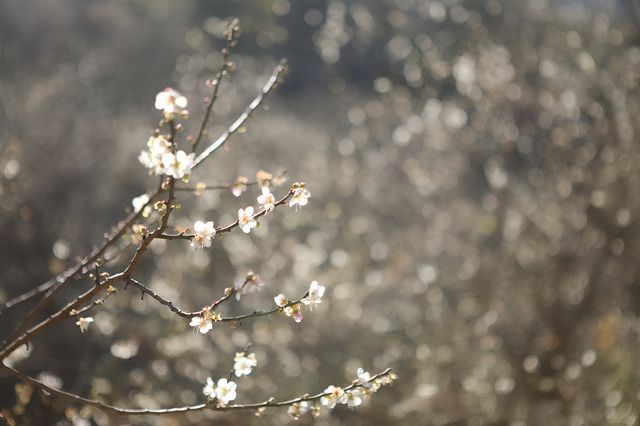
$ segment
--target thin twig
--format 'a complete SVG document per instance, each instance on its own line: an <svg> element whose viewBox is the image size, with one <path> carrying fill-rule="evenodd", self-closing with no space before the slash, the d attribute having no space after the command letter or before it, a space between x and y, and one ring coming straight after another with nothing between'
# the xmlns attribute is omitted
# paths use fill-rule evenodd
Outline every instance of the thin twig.
<svg viewBox="0 0 640 426"><path fill-rule="evenodd" d="M96 294L112 284L123 279L123 273L113 275L98 285L95 285L59 310L28 330L4 348L0 354L0 362L18 347L30 341L46 329L69 317L70 312L77 307L86 303Z"/></svg>
<svg viewBox="0 0 640 426"><path fill-rule="evenodd" d="M186 191L195 192L213 190L227 190L231 189L239 184L236 181L235 183L221 184L204 184L203 188L196 186L176 186L175 191ZM281 171L278 175L274 176L272 180L279 179L285 177L287 171ZM247 187L257 185L261 182L255 181L241 183Z"/></svg>
<svg viewBox="0 0 640 426"><path fill-rule="evenodd" d="M230 292L207 307L196 311L186 311L176 306L174 302L159 295L148 287L134 279L128 278L127 283L137 288L142 292L150 296L161 304L166 306L173 312L179 316L186 318L192 318L202 315L205 310L210 310L214 309L222 303L230 298L235 292ZM255 311L251 313L232 317L221 317L215 322L234 322L249 318L269 315L282 310L282 308L299 304L304 298L308 296L308 292L303 296L296 300L292 301L281 307L277 307L269 310Z"/></svg>
<svg viewBox="0 0 640 426"><path fill-rule="evenodd" d="M168 196L164 203L165 210L162 215L160 224L155 230L143 239L132 258L123 272L125 280L132 276L134 271L151 242L165 231L168 226L168 221L171 214L175 207L173 203L175 199L175 178L172 176L168 176ZM173 119L167 122L170 132L168 139L174 152L176 151L175 137L177 132L176 124Z"/></svg>
<svg viewBox="0 0 640 426"><path fill-rule="evenodd" d="M159 239L172 240L188 240L192 239L196 235L192 234L188 234L184 232L176 234L161 234L155 237ZM228 225L224 226L220 226L216 228L216 235L228 232L239 226L239 220L237 220L232 223ZM281 205L285 204L294 192L292 188L286 195L275 203L274 204L274 208ZM254 220L264 215L269 211L264 208L252 216Z"/></svg>
<svg viewBox="0 0 640 426"><path fill-rule="evenodd" d="M231 67L229 61L229 57L231 50L235 43L237 34L239 30L237 19L236 21L235 19L229 23L225 34L227 42L226 47L222 49L222 64L213 83L213 89L211 97L206 108L204 116L198 133L192 147L192 152L195 152L202 138L205 134L206 130L213 106L218 97L219 88L221 84L223 77L229 74Z"/></svg>
<svg viewBox="0 0 640 426"><path fill-rule="evenodd" d="M249 117L262 103L266 97L276 86L286 71L286 60L282 59L274 70L271 76L259 95L253 100L245 110L227 130L215 141L210 145L199 155L195 158L193 166L194 168L198 165L219 148L244 124Z"/></svg>
<svg viewBox="0 0 640 426"><path fill-rule="evenodd" d="M4 304L0 310L0 313L9 308L46 292L40 303L33 308L13 330L11 334L6 338L2 346L8 345L14 339L49 305L56 293L60 291L65 284L73 277L77 274L83 272L90 264L94 262L112 245L117 242L141 215L145 207L151 204L156 196L157 196L163 191L160 187L155 193L151 195L148 202L139 211L131 213L125 220L120 222L116 230L105 240L101 246L97 248L74 267L69 269L59 276L38 287L37 289L30 291Z"/></svg>
<svg viewBox="0 0 640 426"><path fill-rule="evenodd" d="M288 406L305 401L315 401L331 394L326 392L321 392L314 395L305 395L287 400L277 401L270 399L266 401L254 403L226 405L216 405L216 401L189 406L177 407L162 409L131 409L123 408L107 404L97 400L90 399L65 391L53 388L32 377L29 376L15 369L2 364L0 368L4 369L13 376L51 394L79 403L89 405L101 409L106 412L121 415L163 415L188 412L201 411L207 409L215 411L231 411L248 410ZM384 371L372 376L370 382L383 377L392 374L392 369L389 368ZM355 381L342 389L345 391L365 387L360 383Z"/></svg>

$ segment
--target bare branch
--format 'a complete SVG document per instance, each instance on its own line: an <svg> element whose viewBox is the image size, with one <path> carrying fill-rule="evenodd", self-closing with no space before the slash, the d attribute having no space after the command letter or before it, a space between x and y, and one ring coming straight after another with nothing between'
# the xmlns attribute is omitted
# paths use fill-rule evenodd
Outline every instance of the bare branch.
<svg viewBox="0 0 640 426"><path fill-rule="evenodd" d="M162 192L161 186L155 193L151 195L148 202L139 211L131 213L127 218L119 223L116 228L107 238L102 245L94 250L74 267L69 269L62 274L35 289L28 292L6 303L0 309L0 313L9 308L46 292L41 302L32 309L14 329L12 333L4 340L3 347L21 333L49 304L53 298L72 277L79 273L86 272L87 267L97 260L103 255L108 248L119 240L125 233L140 217L145 207L151 204L156 197Z"/></svg>
<svg viewBox="0 0 640 426"><path fill-rule="evenodd" d="M127 282L137 288L145 294L147 294L163 305L167 306L171 311L184 318L192 318L202 315L205 310L210 310L214 309L222 303L230 298L236 291L228 291L227 294L207 307L196 311L187 311L179 308L171 301L159 295L148 287L134 279L129 278ZM282 307L278 307L269 310L255 311L251 313L232 317L221 317L214 322L234 322L249 318L269 315L280 311L285 307L292 306L301 303L302 299L308 296L308 291L304 296L294 301L288 303Z"/></svg>
<svg viewBox="0 0 640 426"><path fill-rule="evenodd" d="M107 404L97 400L88 399L72 393L52 388L41 382L19 371L5 365L1 365L0 367L13 376L51 394L73 401L77 403L89 405L100 409L106 412L119 415L165 415L177 413L200 411L207 409L215 411L229 411L252 410L263 408L271 408L288 406L305 401L315 401L330 394L323 392L313 395L305 395L287 400L277 401L270 399L262 402L242 404L224 405L216 405L216 401L189 406L177 407L162 409L131 409L123 408ZM392 374L392 370L390 368L371 377L371 381L383 378ZM360 383L356 381L342 389L347 392L352 389L365 387Z"/></svg>
<svg viewBox="0 0 640 426"><path fill-rule="evenodd" d="M225 32L227 43L226 47L222 49L222 64L217 74L215 79L212 83L213 87L213 91L206 108L204 116L198 133L192 147L192 152L195 152L202 138L206 134L206 129L211 113L214 104L218 96L219 88L223 78L231 72L231 65L229 61L229 55L232 48L235 44L239 28L237 20L235 19L228 23L228 26Z"/></svg>
<svg viewBox="0 0 640 426"><path fill-rule="evenodd" d="M274 70L271 76L259 95L253 100L245 110L225 132L214 142L209 146L199 155L195 158L193 166L194 168L198 165L219 148L243 125L250 116L262 103L268 94L276 87L276 83L280 81L286 71L286 60L282 59Z"/></svg>
<svg viewBox="0 0 640 426"><path fill-rule="evenodd" d="M7 345L0 353L0 361L7 357L10 353L23 344L27 343L46 329L59 322L69 317L71 311L81 305L86 303L96 294L111 285L122 279L124 275L122 273L113 275L98 285L96 285L70 302L64 307L34 326L19 337Z"/></svg>
<svg viewBox="0 0 640 426"><path fill-rule="evenodd" d="M194 192L214 190L228 190L233 188L237 183L222 184L224 185L216 184L204 184L203 187L193 186L176 186L175 191L187 191ZM287 171L282 171L272 179L279 179L285 177ZM259 183L257 180L255 181L243 183L246 187L251 186L258 185Z"/></svg>

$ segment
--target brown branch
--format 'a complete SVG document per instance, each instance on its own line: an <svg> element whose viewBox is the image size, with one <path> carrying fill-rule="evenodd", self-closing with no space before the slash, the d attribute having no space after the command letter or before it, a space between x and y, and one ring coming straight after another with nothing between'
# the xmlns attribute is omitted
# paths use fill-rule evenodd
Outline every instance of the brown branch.
<svg viewBox="0 0 640 426"><path fill-rule="evenodd" d="M172 176L168 176L168 196L164 203L165 209L162 215L160 224L153 232L143 239L132 258L123 272L123 276L126 280L131 276L151 242L160 235L161 235L168 226L168 220L174 208L173 203L175 199L175 178ZM172 149L175 153L176 149L175 138L177 130L175 120L169 120L167 124L168 124L170 132L168 140L171 144Z"/></svg>
<svg viewBox="0 0 640 426"><path fill-rule="evenodd" d="M159 239L172 240L188 240L192 239L196 235L192 234L188 234L184 232L176 234L161 234L155 237ZM216 228L216 235L228 232L239 226L239 220L237 220L232 223L228 225L224 226L220 226ZM292 188L286 195L275 203L274 204L274 208L281 205L285 204L294 192ZM256 219L264 215L269 211L263 208L263 209L253 215L251 219Z"/></svg>
<svg viewBox="0 0 640 426"><path fill-rule="evenodd" d="M186 311L176 306L174 302L159 295L148 287L132 278L128 278L127 283L139 289L142 293L147 294L157 301L161 304L166 306L173 312L179 316L186 318L192 318L202 315L205 310L212 310L231 297L236 291L230 291L221 298L215 301L207 307L196 311ZM302 299L308 296L308 291L304 296L281 307L277 307L269 310L255 311L251 313L238 316L228 317L222 317L214 322L233 322L254 317L264 316L272 314L282 310L282 308L292 306L301 303ZM249 280L242 285L244 286Z"/></svg>
<svg viewBox="0 0 640 426"><path fill-rule="evenodd" d="M133 278L128 278L127 285L131 285L139 289L143 294L147 294L163 305L167 306L171 311L184 318L190 318L202 315L203 312L208 309L210 310L214 309L222 303L229 299L232 295L236 293L236 290L232 288L222 297L216 300L210 305L197 311L186 311L177 307L172 301L161 296L148 287ZM246 280L243 284L243 286L250 280Z"/></svg>
<svg viewBox="0 0 640 426"><path fill-rule="evenodd" d="M176 186L175 191L188 191L193 192L213 190L228 190L233 188L238 183L221 184L211 184L213 185L205 184L205 188L199 188L196 186ZM258 185L259 181L245 182L244 185L248 187L251 186ZM276 176L272 179L282 178L286 175L286 171L283 171Z"/></svg>
<svg viewBox="0 0 640 426"><path fill-rule="evenodd" d="M118 281L123 279L123 275L121 272L110 277L99 284L94 286L59 310L28 330L23 334L5 347L0 354L0 361L7 357L10 353L23 344L27 343L46 329L55 324L69 317L71 311L81 305L85 304L97 293Z"/></svg>
<svg viewBox="0 0 640 426"><path fill-rule="evenodd" d="M222 49L222 64L216 75L215 79L212 83L213 87L213 91L210 99L207 105L203 119L197 136L192 147L192 152L195 152L202 138L206 132L206 127L210 117L213 106L218 97L219 88L223 77L229 74L231 70L231 65L229 61L229 55L232 48L235 44L237 35L239 31L238 21L234 18L228 25L225 35L227 42L226 47Z"/></svg>
<svg viewBox="0 0 640 426"><path fill-rule="evenodd" d="M100 409L106 412L119 415L164 415L178 413L200 411L207 409L215 411L229 411L250 410L264 408L271 408L288 406L305 401L315 401L330 394L323 392L313 395L305 395L287 400L277 401L270 399L266 401L254 403L226 405L216 405L216 401L189 406L167 408L165 409L133 409L123 408L107 404L97 400L90 399L68 392L50 387L40 381L12 368L2 364L0 368L4 369L13 376L51 394L79 403L89 405ZM390 375L393 371L389 368L371 377L371 381ZM363 387L361 383L355 381L342 389L345 391Z"/></svg>
<svg viewBox="0 0 640 426"><path fill-rule="evenodd" d="M80 309L71 312L72 315L78 316L82 314L96 306L104 304L108 298L109 299L116 292L115 289L111 291L107 289L107 294L103 297L99 299L95 299L94 301Z"/></svg>
<svg viewBox="0 0 640 426"><path fill-rule="evenodd" d="M199 155L198 155L194 161L193 168L197 166L226 142L231 136L237 132L239 128L243 125L250 116L262 103L268 94L275 88L277 83L281 80L286 70L286 60L282 59L263 88L261 92L249 105L245 110L225 132Z"/></svg>
<svg viewBox="0 0 640 426"><path fill-rule="evenodd" d="M74 267L69 269L62 274L35 289L28 292L4 304L0 309L0 313L9 308L46 292L41 302L32 309L14 329L10 335L4 340L3 347L17 337L51 302L56 293L59 292L68 281L77 274L85 271L87 267L98 259L108 248L119 240L125 233L140 217L144 208L152 203L154 199L163 191L160 187L155 193L151 195L149 201L137 212L131 213L125 220L120 222L116 229L107 238L102 245L94 250Z"/></svg>

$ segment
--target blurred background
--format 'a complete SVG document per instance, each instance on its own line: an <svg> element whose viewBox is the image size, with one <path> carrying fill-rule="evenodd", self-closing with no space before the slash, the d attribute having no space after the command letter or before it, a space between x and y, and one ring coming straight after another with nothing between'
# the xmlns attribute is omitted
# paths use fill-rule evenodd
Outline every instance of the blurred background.
<svg viewBox="0 0 640 426"><path fill-rule="evenodd" d="M263 219L255 234L231 233L208 250L194 252L186 242L157 243L136 277L185 309L197 310L251 270L260 275L266 286L222 308L226 316L271 307L274 294L302 295L314 278L328 287L323 305L298 324L282 316L247 321L233 328L223 324L205 336L194 333L188 322L129 288L92 311L95 322L84 335L70 319L7 360L17 368L53 386L127 407L165 407L202 402L205 378L226 375L235 354L251 341L259 363L251 376L239 380L238 403L319 392L330 384L347 385L361 366L373 373L392 366L400 378L357 410L340 407L316 419L305 415L299 425L640 425L640 267L640 177L639 4L634 0L312 0L194 1L0 0L0 302L45 282L86 254L131 207L131 199L157 185L136 158L161 116L153 108L155 94L170 85L189 97L192 115L186 129L197 132L206 82L221 65L223 20L238 16L243 32L232 57L238 71L223 83L211 123L211 139L221 133L256 95L281 57L289 58L290 74L246 128L193 175L192 182L225 183L242 174L252 180L258 170L287 171L288 183L304 180L312 194L310 205L297 212L283 208ZM271 410L259 418L252 413L196 413L181 416L114 418L41 395L4 376L0 381L0 407L11 425L121 425L288 424L287 410ZM189 226L198 218L231 223L238 208L255 203L257 189L252 187L239 199L227 191L209 191L199 197L181 192L182 209L172 216L174 226ZM28 305L1 315L0 333L5 338ZM91 285L86 279L74 282L51 309ZM106 268L117 272L131 255L130 250Z"/></svg>

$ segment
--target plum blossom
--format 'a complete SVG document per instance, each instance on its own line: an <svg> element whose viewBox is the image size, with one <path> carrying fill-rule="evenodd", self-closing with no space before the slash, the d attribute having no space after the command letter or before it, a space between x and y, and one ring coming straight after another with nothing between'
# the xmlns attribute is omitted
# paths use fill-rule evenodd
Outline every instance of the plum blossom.
<svg viewBox="0 0 640 426"><path fill-rule="evenodd" d="M150 196L146 193L132 199L132 205L136 214L142 210L143 217L147 217L151 214L152 208L150 205L146 205L150 200Z"/></svg>
<svg viewBox="0 0 640 426"><path fill-rule="evenodd" d="M231 401L236 399L236 390L237 386L235 382L229 381L225 378L218 379L215 389L215 397L224 405L228 404Z"/></svg>
<svg viewBox="0 0 640 426"><path fill-rule="evenodd" d="M347 404L349 408L354 408L362 404L363 401L362 396L362 392L358 389L352 389L346 393L346 404Z"/></svg>
<svg viewBox="0 0 640 426"><path fill-rule="evenodd" d="M267 186L263 186L261 195L257 197L257 200L260 205L262 205L265 211L272 211L275 207L275 197Z"/></svg>
<svg viewBox="0 0 640 426"><path fill-rule="evenodd" d="M195 221L193 228L195 233L193 238L191 241L191 246L197 248L210 247L212 238L216 235L216 230L213 221L209 221L205 222L201 221Z"/></svg>
<svg viewBox="0 0 640 426"><path fill-rule="evenodd" d="M302 401L293 404L288 407L287 413L292 417L297 420L300 416L306 414L311 408L311 404L306 401Z"/></svg>
<svg viewBox="0 0 640 426"><path fill-rule="evenodd" d="M306 206L311 195L309 191L305 187L305 183L295 183L293 186L293 194L291 198L288 203L289 207L294 207L295 205L296 211L298 206L302 207Z"/></svg>
<svg viewBox="0 0 640 426"><path fill-rule="evenodd" d="M233 367L236 377L247 376L251 373L253 367L257 367L257 362L255 354L251 353L245 356L245 352L239 352L235 354Z"/></svg>
<svg viewBox="0 0 640 426"><path fill-rule="evenodd" d="M142 151L138 157L139 160L145 167L149 169L149 173L159 175L164 173L165 167L163 163L163 157L171 152L171 143L162 136L160 135L155 135L150 137L147 143L147 149Z"/></svg>
<svg viewBox="0 0 640 426"><path fill-rule="evenodd" d="M203 389L203 394L212 400L215 396L215 383L210 376L207 380L205 387Z"/></svg>
<svg viewBox="0 0 640 426"><path fill-rule="evenodd" d="M284 294L280 294L273 298L277 306L281 307L284 313L289 317L293 317L295 321L299 323L303 320L303 317L301 309L301 305L298 303L288 306L289 301Z"/></svg>
<svg viewBox="0 0 640 426"><path fill-rule="evenodd" d="M363 387L367 389L371 389L374 385L371 381L371 377L370 373L366 371L362 368L358 368L356 373L358 380Z"/></svg>
<svg viewBox="0 0 640 426"><path fill-rule="evenodd" d="M162 162L164 166L164 173L177 179L181 179L190 174L192 169L195 156L195 153L187 154L184 150L180 150L175 154L171 153L165 154L162 158Z"/></svg>
<svg viewBox="0 0 640 426"><path fill-rule="evenodd" d="M288 306L283 309L284 313L288 316L293 318L297 323L302 322L303 318L302 312L300 304L296 304L294 305Z"/></svg>
<svg viewBox="0 0 640 426"><path fill-rule="evenodd" d="M188 114L186 109L188 104L187 98L179 93L175 90L169 87L167 87L161 92L157 94L155 101L155 109L162 110L166 120L172 120L176 114Z"/></svg>
<svg viewBox="0 0 640 426"><path fill-rule="evenodd" d="M325 287L321 285L316 281L314 280L310 285L309 291L307 296L301 300L304 305L312 308L317 307L318 304L322 303L322 298L325 291Z"/></svg>
<svg viewBox="0 0 640 426"><path fill-rule="evenodd" d="M396 381L398 377L395 373L391 373L377 379L376 381L380 383L382 385L389 385Z"/></svg>
<svg viewBox="0 0 640 426"><path fill-rule="evenodd" d="M286 306L289 302L287 298L284 294L279 294L278 296L274 297L274 300L277 306L282 307Z"/></svg>
<svg viewBox="0 0 640 426"><path fill-rule="evenodd" d="M75 324L79 326L80 330L84 333L87 330L90 323L94 322L94 319L91 317L79 317L76 323Z"/></svg>
<svg viewBox="0 0 640 426"><path fill-rule="evenodd" d="M254 207L250 206L243 209L238 209L238 222L241 229L244 233L250 233L251 229L257 226L257 220L253 219L254 211Z"/></svg>
<svg viewBox="0 0 640 426"><path fill-rule="evenodd" d="M324 390L324 393L327 394L320 399L321 404L331 409L335 407L337 403L343 404L347 402L347 398L343 389L342 388L331 385Z"/></svg>
<svg viewBox="0 0 640 426"><path fill-rule="evenodd" d="M196 328L201 334L205 334L213 328L213 323L211 319L208 319L201 316L197 316L192 318L189 325Z"/></svg>
<svg viewBox="0 0 640 426"><path fill-rule="evenodd" d="M199 316L192 317L190 322L190 326L195 327L200 334L205 334L213 328L213 322L220 320L220 315L210 311L209 306L202 309L202 314Z"/></svg>

